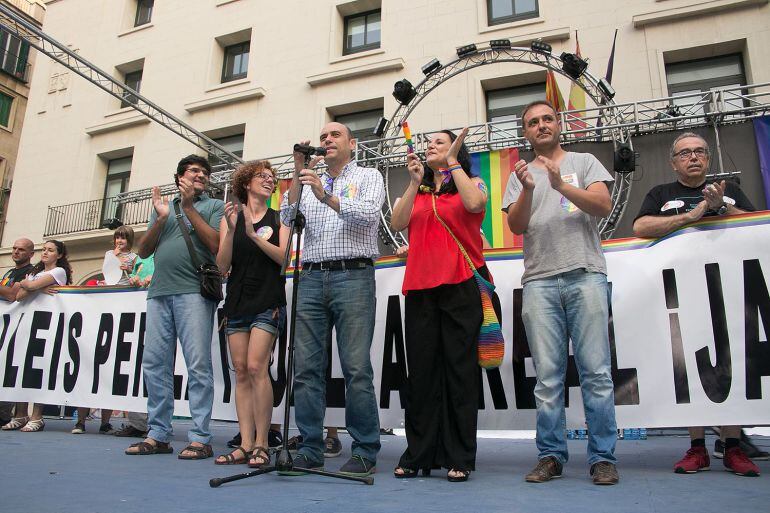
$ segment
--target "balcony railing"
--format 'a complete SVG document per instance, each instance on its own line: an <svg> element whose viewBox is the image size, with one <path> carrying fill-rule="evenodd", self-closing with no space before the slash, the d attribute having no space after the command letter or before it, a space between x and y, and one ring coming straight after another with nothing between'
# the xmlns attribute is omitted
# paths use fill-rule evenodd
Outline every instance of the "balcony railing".
<svg viewBox="0 0 770 513"><path fill-rule="evenodd" d="M101 199L64 205L49 206L44 235L45 237L96 230L106 228L106 224L116 220L126 225L142 224L148 222L153 207L151 198L123 203L118 203L114 196Z"/></svg>

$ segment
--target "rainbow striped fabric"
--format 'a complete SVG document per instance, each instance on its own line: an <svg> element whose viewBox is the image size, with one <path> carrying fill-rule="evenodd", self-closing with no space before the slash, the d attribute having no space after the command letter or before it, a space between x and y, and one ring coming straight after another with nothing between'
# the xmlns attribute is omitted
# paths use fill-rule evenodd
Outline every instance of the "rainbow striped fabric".
<svg viewBox="0 0 770 513"><path fill-rule="evenodd" d="M482 224L482 229L492 248L517 247L522 247L522 237L514 235L508 227L505 215L501 210L503 195L514 165L519 159L518 149L513 148L474 153L471 156L473 171L488 185L488 197L485 217Z"/></svg>
<svg viewBox="0 0 770 513"><path fill-rule="evenodd" d="M481 367L487 369L497 368L501 365L504 357L504 350L505 344L498 319L493 307L492 296L495 287L478 273L478 271L474 270L474 276L480 292L483 318L478 341L478 362Z"/></svg>

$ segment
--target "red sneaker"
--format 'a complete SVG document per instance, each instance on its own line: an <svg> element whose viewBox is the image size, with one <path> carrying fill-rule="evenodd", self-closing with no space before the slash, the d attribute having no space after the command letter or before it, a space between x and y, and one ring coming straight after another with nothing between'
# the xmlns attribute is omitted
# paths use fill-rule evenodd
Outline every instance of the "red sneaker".
<svg viewBox="0 0 770 513"><path fill-rule="evenodd" d="M691 447L687 452L683 459L676 463L674 467L674 473L693 473L710 470L710 461L708 453L705 447Z"/></svg>
<svg viewBox="0 0 770 513"><path fill-rule="evenodd" d="M758 477L760 473L758 466L753 463L739 447L733 447L725 450L723 462L726 469L740 476Z"/></svg>

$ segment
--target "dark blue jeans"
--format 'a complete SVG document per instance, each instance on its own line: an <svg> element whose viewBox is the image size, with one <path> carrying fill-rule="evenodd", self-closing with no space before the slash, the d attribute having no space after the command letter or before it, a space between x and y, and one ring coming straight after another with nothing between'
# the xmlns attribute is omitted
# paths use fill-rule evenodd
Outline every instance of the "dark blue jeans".
<svg viewBox="0 0 770 513"><path fill-rule="evenodd" d="M326 350L327 332L334 326L341 365L346 387L346 427L353 440L352 453L375 462L380 448L378 408L374 388L370 352L375 320L375 291L374 268L370 266L362 269L330 271L318 270L303 270L299 287L295 344L295 419L303 441L297 451L313 462L323 462L323 426L326 406L325 393L325 372L329 356Z"/></svg>

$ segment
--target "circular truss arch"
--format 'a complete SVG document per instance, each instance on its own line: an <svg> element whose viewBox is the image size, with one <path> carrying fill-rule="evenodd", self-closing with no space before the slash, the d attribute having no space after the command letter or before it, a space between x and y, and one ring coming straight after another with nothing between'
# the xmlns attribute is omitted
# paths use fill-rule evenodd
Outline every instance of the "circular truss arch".
<svg viewBox="0 0 770 513"><path fill-rule="evenodd" d="M414 88L416 94L407 104L400 104L385 126L377 150L382 158L377 159L376 166L383 173L386 192L386 201L381 214L381 234L384 241L397 247L407 243L406 236L401 232L394 232L390 227L390 220L395 199L391 197L389 175L392 168L403 167L405 159L400 136L401 125L427 96L442 84L457 75L478 67L505 62L530 64L549 70L566 78L579 86L596 105L601 107L599 122L610 129L602 132L610 135L616 148L619 143L631 143L629 130L624 126L622 113L616 106L612 96L600 85L600 81L586 69L577 80L564 71L562 58L553 54L522 47L494 48L483 42L475 52L456 58L427 76ZM632 184L630 173L615 173L615 178L611 192L612 208L610 215L599 222L599 230L603 240L610 237L625 208ZM584 121L576 116L573 121ZM587 127L587 132L595 127Z"/></svg>

